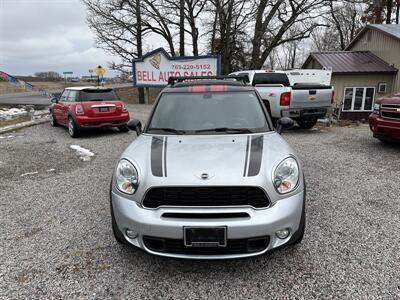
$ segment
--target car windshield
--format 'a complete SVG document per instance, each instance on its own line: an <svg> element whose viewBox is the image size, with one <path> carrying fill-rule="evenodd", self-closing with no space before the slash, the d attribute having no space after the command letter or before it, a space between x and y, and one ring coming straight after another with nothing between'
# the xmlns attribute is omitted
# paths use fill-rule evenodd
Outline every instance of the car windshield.
<svg viewBox="0 0 400 300"><path fill-rule="evenodd" d="M270 130L263 110L255 91L245 91L243 92L224 92L212 93L208 92L200 93L165 93L161 95L151 119L147 128L147 133L184 134L205 134L248 133L268 131Z"/></svg>
<svg viewBox="0 0 400 300"><path fill-rule="evenodd" d="M111 89L87 89L81 91L81 101L114 101L119 100L119 99L115 92Z"/></svg>

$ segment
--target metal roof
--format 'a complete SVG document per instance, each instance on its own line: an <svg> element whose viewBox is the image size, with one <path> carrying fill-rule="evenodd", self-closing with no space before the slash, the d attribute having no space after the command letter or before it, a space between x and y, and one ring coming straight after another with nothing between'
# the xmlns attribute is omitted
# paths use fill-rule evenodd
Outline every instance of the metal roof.
<svg viewBox="0 0 400 300"><path fill-rule="evenodd" d="M400 24L368 24L361 30L345 49L346 50L351 50L351 48L355 43L357 41L363 36L368 29L372 29L380 31L389 36L396 39L400 40Z"/></svg>
<svg viewBox="0 0 400 300"><path fill-rule="evenodd" d="M303 66L309 63L310 59L314 59L326 69L331 69L334 74L359 73L359 74L372 73L396 73L397 69L375 55L368 51L336 51L332 52L315 52L310 54Z"/></svg>
<svg viewBox="0 0 400 300"><path fill-rule="evenodd" d="M366 27L376 29L388 34L389 35L398 39L400 39L400 24L370 24Z"/></svg>

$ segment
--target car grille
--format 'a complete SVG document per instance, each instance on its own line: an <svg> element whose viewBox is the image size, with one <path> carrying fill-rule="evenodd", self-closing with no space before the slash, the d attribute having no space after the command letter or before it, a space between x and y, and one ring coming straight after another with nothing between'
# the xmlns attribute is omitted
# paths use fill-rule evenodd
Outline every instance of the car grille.
<svg viewBox="0 0 400 300"><path fill-rule="evenodd" d="M381 116L384 118L396 119L400 119L400 111L397 110L400 110L400 105L392 104L383 104L381 108Z"/></svg>
<svg viewBox="0 0 400 300"><path fill-rule="evenodd" d="M227 239L227 247L185 247L183 239L169 239L156 237L144 236L143 241L146 247L150 250L157 252L175 254L198 255L218 255L241 254L260 252L264 250L268 247L270 239L269 236L265 236L252 238L238 239Z"/></svg>
<svg viewBox="0 0 400 300"><path fill-rule="evenodd" d="M382 111L382 113L381 113L383 118L389 118L396 119L400 119L400 112L396 112Z"/></svg>
<svg viewBox="0 0 400 300"><path fill-rule="evenodd" d="M191 206L195 207L202 206L212 207L219 206L251 206L257 208L263 208L268 207L270 202L268 197L262 189L255 187L166 187L162 188L153 188L148 191L143 201L143 206L149 208L156 208L162 206L178 206L182 207L187 206Z"/></svg>

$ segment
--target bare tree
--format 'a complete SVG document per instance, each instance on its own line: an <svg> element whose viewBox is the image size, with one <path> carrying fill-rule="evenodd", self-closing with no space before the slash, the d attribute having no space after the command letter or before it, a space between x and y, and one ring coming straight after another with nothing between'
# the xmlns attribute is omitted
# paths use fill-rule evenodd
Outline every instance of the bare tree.
<svg viewBox="0 0 400 300"><path fill-rule="evenodd" d="M175 46L174 39L174 32L172 27L177 21L173 19L175 15L169 15L168 10L163 1L153 0L141 0L142 4L142 12L145 17L143 20L143 27L160 36L164 38L167 43L169 47L170 53L172 56L176 56Z"/></svg>
<svg viewBox="0 0 400 300"><path fill-rule="evenodd" d="M372 1L368 0L364 0L365 5L366 7L364 11L363 22L368 23L380 24L385 22L387 24L391 24L393 21L397 24L399 24L400 2L399 0L374 0ZM396 8L395 19L393 20L392 16L394 12L394 8Z"/></svg>
<svg viewBox="0 0 400 300"><path fill-rule="evenodd" d="M257 10L255 14L254 32L252 42L251 68L261 68L267 58L273 49L285 43L292 41L302 40L309 37L315 28L325 25L320 18L324 13L324 6L327 0L277 0L273 1L263 0L259 0L257 4ZM289 31L292 28L297 29Z"/></svg>
<svg viewBox="0 0 400 300"><path fill-rule="evenodd" d="M149 32L149 28L143 29L142 25L141 0L81 0L87 6L87 22L89 26L94 33L96 37L97 46L105 50L109 53L122 59L120 63L110 63L111 68L125 73L127 70L131 70L133 60L142 56L143 46L143 35ZM139 103L144 103L144 92L142 88L139 88Z"/></svg>
<svg viewBox="0 0 400 300"><path fill-rule="evenodd" d="M241 0L211 0L207 10L212 17L211 22L206 22L206 26L210 29L206 33L207 36L211 36L210 41L211 54L219 53L221 56L221 73L226 74L241 68L248 66L248 55L247 51L248 33L248 24L250 24L254 11L252 5L249 1Z"/></svg>
<svg viewBox="0 0 400 300"><path fill-rule="evenodd" d="M179 24L180 40L180 56L184 56L185 54L185 0L180 0L179 4L180 18Z"/></svg>
<svg viewBox="0 0 400 300"><path fill-rule="evenodd" d="M186 33L190 36L192 44L192 51L194 56L199 56L199 29L198 27L201 20L201 15L206 5L210 1L206 0L180 0L179 2L175 0L164 0L163 3L164 7L168 8L168 14L171 24L175 25L179 29L180 35L180 42L185 33ZM170 17L174 15L179 11L179 22L175 21ZM186 22L189 26L189 28L184 27Z"/></svg>
<svg viewBox="0 0 400 300"><path fill-rule="evenodd" d="M340 50L344 50L345 48L350 42L354 38L357 29L361 26L360 20L360 16L356 8L356 3L353 1L348 1L341 4L335 6L334 1L329 1L330 14L329 25L335 27L334 34L338 33L340 45Z"/></svg>
<svg viewBox="0 0 400 300"><path fill-rule="evenodd" d="M46 71L44 72L38 72L34 73L34 76L44 79L53 81L54 80L59 80L63 77L57 72L53 71Z"/></svg>
<svg viewBox="0 0 400 300"><path fill-rule="evenodd" d="M362 20L365 7L361 0L329 0L327 3L328 11L322 18L326 26L317 28L314 31L311 35L312 46L312 50L319 51L339 51L344 50L347 46L355 37L363 25Z"/></svg>

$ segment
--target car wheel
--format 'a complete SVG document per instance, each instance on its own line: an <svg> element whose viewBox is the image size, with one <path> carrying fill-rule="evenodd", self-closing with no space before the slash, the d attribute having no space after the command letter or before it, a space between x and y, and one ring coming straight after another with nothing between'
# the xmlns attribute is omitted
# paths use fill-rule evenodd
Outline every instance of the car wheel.
<svg viewBox="0 0 400 300"><path fill-rule="evenodd" d="M55 122L55 118L53 113L51 110L50 115L50 124L53 128L54 127L58 125L56 121Z"/></svg>
<svg viewBox="0 0 400 300"><path fill-rule="evenodd" d="M68 129L69 135L73 138L75 138L79 136L79 131L75 123L75 122L72 117L69 117L68 120Z"/></svg>
<svg viewBox="0 0 400 300"><path fill-rule="evenodd" d="M298 119L296 120L300 128L305 129L310 129L316 125L317 121L317 119L315 118L311 119Z"/></svg>
<svg viewBox="0 0 400 300"><path fill-rule="evenodd" d="M120 132L128 132L129 130L128 126L126 124L122 126L118 126L118 128Z"/></svg>
<svg viewBox="0 0 400 300"><path fill-rule="evenodd" d="M378 138L379 141L384 144L389 144L392 142L390 140L381 138Z"/></svg>

